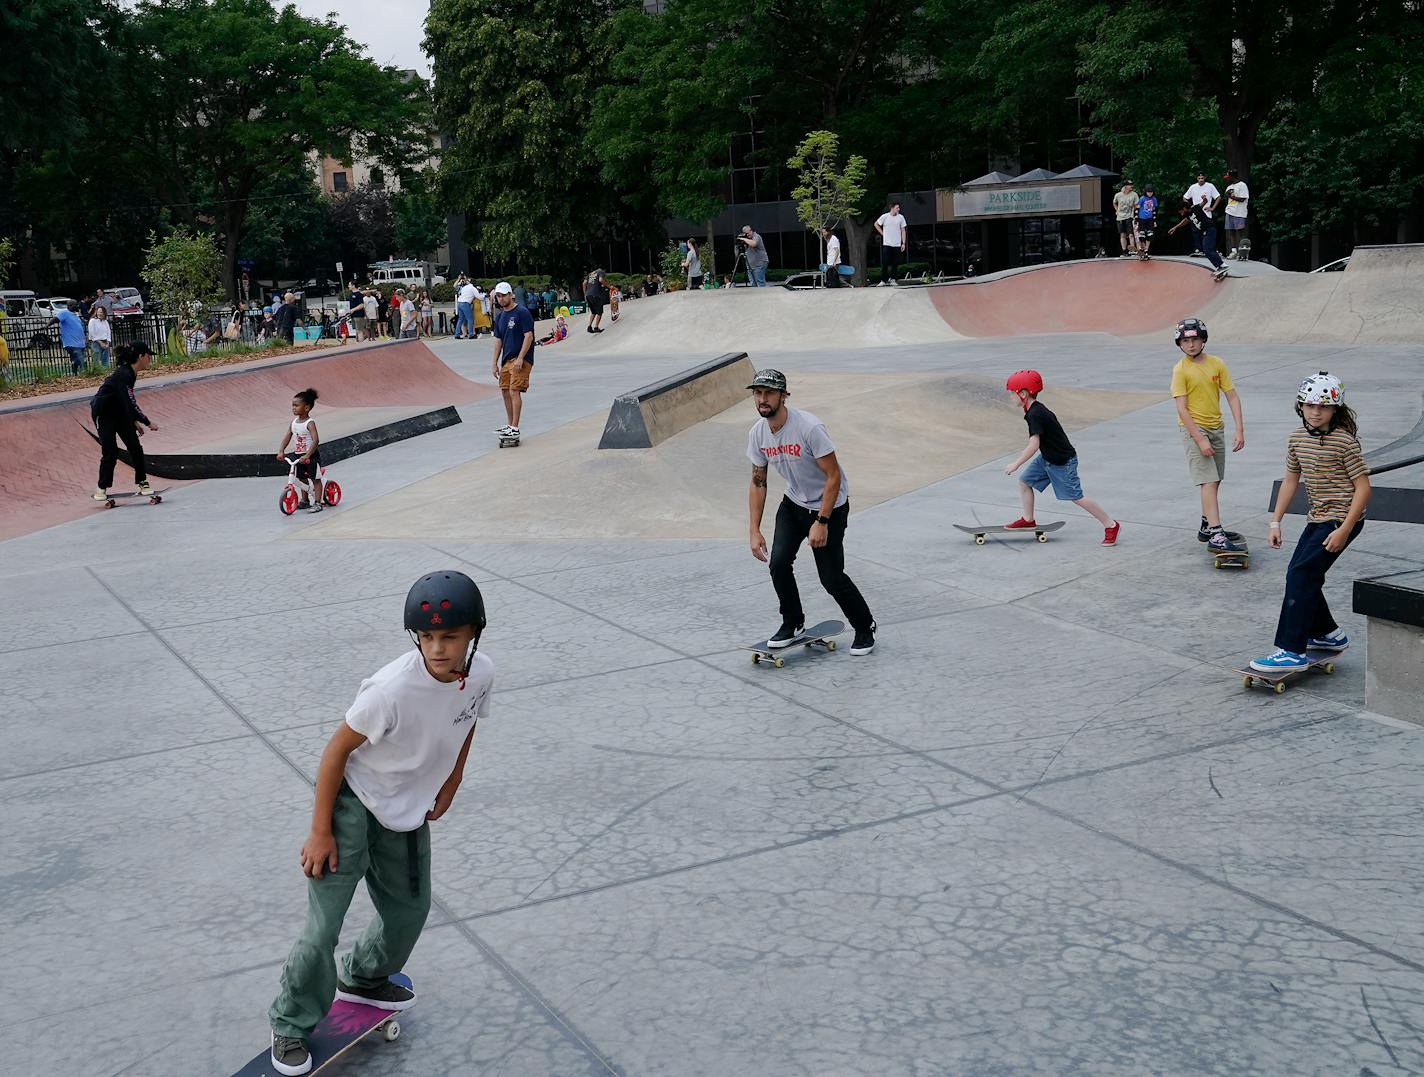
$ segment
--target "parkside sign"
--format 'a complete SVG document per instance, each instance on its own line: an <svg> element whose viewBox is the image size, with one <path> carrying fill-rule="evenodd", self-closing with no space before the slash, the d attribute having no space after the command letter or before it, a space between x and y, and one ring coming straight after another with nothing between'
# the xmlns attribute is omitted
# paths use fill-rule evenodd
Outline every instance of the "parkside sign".
<svg viewBox="0 0 1424 1077"><path fill-rule="evenodd" d="M1046 215L1081 211L1081 188L1078 183L1050 186L1027 186L983 191L975 190L962 190L953 193L953 210L955 218L1007 215Z"/></svg>

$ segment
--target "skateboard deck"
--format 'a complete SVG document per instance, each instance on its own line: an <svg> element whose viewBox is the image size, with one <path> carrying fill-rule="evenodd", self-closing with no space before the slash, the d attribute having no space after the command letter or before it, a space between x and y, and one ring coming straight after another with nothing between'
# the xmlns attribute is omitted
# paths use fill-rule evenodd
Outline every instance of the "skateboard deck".
<svg viewBox="0 0 1424 1077"><path fill-rule="evenodd" d="M1214 550L1209 542L1205 545L1208 555L1212 558L1215 569L1230 568L1248 569L1250 560L1249 549L1244 542L1236 542L1242 549L1235 551L1224 551Z"/></svg>
<svg viewBox="0 0 1424 1077"><path fill-rule="evenodd" d="M318 1073L328 1064L341 1057L372 1033L379 1031L386 1042L392 1042L400 1036L399 1018L408 1011L391 1011L338 999L312 1032L307 1042L312 1062L310 1074ZM271 1065L270 1045L232 1077L279 1077L278 1071ZM412 980L402 972L389 977L394 982L413 990Z"/></svg>
<svg viewBox="0 0 1424 1077"><path fill-rule="evenodd" d="M965 533L973 535L976 545L984 545L988 534L1034 534L1039 542L1046 542L1048 533L1061 529L1065 525L1065 521L1055 521L1044 525L1037 525L1031 528L1009 528L1004 525L977 525L973 526L954 524L955 528Z"/></svg>
<svg viewBox="0 0 1424 1077"><path fill-rule="evenodd" d="M1276 694L1284 694L1288 681L1293 677L1317 671L1333 675L1335 667L1335 660L1347 647L1339 651L1309 649L1305 654L1310 665L1296 669L1265 673L1248 668L1232 670L1243 677L1243 687L1248 689L1258 684L1271 690Z"/></svg>
<svg viewBox="0 0 1424 1077"><path fill-rule="evenodd" d="M837 646L835 637L844 631L845 625L842 621L832 620L819 623L801 633L783 647L777 648L770 647L769 638L741 648L752 651L752 664L760 664L764 659L777 668L784 666L784 653L797 645L809 649L817 645L828 651L834 651Z"/></svg>
<svg viewBox="0 0 1424 1077"><path fill-rule="evenodd" d="M520 436L508 436L502 435L498 438L499 448L512 447L516 447L520 445Z"/></svg>
<svg viewBox="0 0 1424 1077"><path fill-rule="evenodd" d="M142 494L137 491L110 493L103 502L93 501L91 494L90 501L96 505L102 504L105 508L114 508L119 500L144 497L151 505L159 504L162 500L162 495L170 488L154 488L150 494Z"/></svg>

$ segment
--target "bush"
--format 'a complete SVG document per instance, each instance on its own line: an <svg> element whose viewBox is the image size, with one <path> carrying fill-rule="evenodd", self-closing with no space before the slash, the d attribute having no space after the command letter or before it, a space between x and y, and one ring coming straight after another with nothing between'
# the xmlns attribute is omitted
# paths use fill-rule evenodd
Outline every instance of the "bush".
<svg viewBox="0 0 1424 1077"><path fill-rule="evenodd" d="M456 292L455 285L451 282L447 282L435 285L430 289L430 293L432 301L438 303L447 303L455 301Z"/></svg>

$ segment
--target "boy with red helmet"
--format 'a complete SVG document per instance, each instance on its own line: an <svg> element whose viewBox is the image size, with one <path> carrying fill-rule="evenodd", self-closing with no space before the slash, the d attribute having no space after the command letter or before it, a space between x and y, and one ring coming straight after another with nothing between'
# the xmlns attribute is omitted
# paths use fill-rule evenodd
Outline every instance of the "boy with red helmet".
<svg viewBox="0 0 1424 1077"><path fill-rule="evenodd" d="M449 569L428 574L413 584L405 602L404 625L417 646L363 680L354 702L324 751L318 768L311 828L299 860L308 879L308 907L304 927L282 970L280 993L269 1009L272 1038L271 1061L278 1074L301 1075L312 1069L307 1038L337 998L396 1012L414 1004L415 993L388 978L402 968L420 936L430 908L430 823L446 813L459 789L477 720L488 715L493 679L493 662L475 649L487 619L480 590L466 574ZM347 909L363 876L377 915L338 968L334 953Z"/></svg>
<svg viewBox="0 0 1424 1077"><path fill-rule="evenodd" d="M1034 515L1035 491L1042 492L1051 484L1057 499L1072 501L1096 518L1105 528L1102 546L1115 545L1121 524L1107 515L1098 503L1084 496L1077 471L1077 454L1055 415L1036 399L1043 389L1043 379L1037 371L1021 370L1008 377L1006 387L1023 409L1030 436L1024 450L1014 462L1005 468L1005 474L1011 475L1032 458L1031 462L1018 481L1023 513L1020 518L1005 526L1011 529L1031 529L1036 526Z"/></svg>

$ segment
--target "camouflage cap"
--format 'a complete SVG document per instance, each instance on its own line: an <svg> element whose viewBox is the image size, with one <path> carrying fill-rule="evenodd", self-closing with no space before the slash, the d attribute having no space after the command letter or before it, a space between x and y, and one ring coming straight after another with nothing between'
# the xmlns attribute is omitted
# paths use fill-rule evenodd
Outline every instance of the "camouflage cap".
<svg viewBox="0 0 1424 1077"><path fill-rule="evenodd" d="M747 386L748 389L764 388L783 392L787 392L787 381L785 375L779 370L769 368L757 371L752 383Z"/></svg>

